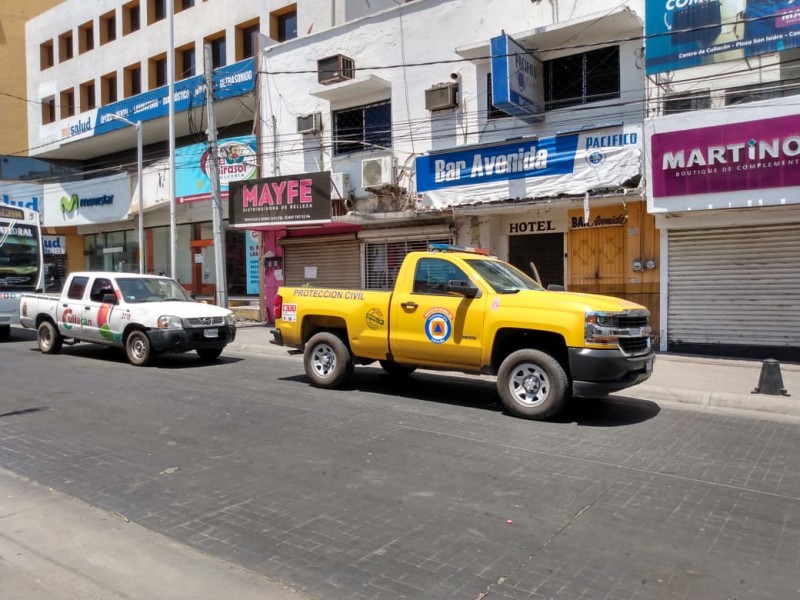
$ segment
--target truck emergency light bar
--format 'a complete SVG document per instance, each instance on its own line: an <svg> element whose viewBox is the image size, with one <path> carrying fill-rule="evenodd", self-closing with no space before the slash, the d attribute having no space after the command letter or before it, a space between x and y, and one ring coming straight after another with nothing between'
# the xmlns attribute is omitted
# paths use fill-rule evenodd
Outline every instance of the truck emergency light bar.
<svg viewBox="0 0 800 600"><path fill-rule="evenodd" d="M434 252L434 251L447 252L463 252L487 256L491 256L493 254L487 249L461 246L441 243L431 243L428 247L429 251Z"/></svg>

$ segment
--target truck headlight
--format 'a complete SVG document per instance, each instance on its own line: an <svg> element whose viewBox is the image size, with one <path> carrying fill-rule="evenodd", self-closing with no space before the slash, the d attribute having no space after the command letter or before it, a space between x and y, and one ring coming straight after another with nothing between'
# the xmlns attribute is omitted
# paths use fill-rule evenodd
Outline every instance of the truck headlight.
<svg viewBox="0 0 800 600"><path fill-rule="evenodd" d="M159 317L157 321L157 325L158 329L183 329L183 324L181 318L177 316L165 315Z"/></svg>
<svg viewBox="0 0 800 600"><path fill-rule="evenodd" d="M608 313L591 311L586 313L585 322L585 340L587 343L612 344L617 343L620 335L619 328L619 315L614 313Z"/></svg>
<svg viewBox="0 0 800 600"><path fill-rule="evenodd" d="M228 326L235 326L236 324L236 318L234 313L229 313L231 314L226 315L226 321Z"/></svg>

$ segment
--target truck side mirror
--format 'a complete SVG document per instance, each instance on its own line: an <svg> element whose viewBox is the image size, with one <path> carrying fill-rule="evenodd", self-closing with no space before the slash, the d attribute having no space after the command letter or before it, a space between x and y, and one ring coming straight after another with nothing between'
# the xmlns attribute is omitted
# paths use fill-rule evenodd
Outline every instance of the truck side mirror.
<svg viewBox="0 0 800 600"><path fill-rule="evenodd" d="M105 293L102 297L102 302L105 304L112 304L116 305L117 303L117 298L115 294L113 293Z"/></svg>
<svg viewBox="0 0 800 600"><path fill-rule="evenodd" d="M547 288L548 291L565 291L565 289L563 285L555 284L549 284Z"/></svg>
<svg viewBox="0 0 800 600"><path fill-rule="evenodd" d="M479 292L479 288L470 281L456 280L449 280L445 286L445 291L449 293L451 292L459 294L469 298L473 298L477 296Z"/></svg>

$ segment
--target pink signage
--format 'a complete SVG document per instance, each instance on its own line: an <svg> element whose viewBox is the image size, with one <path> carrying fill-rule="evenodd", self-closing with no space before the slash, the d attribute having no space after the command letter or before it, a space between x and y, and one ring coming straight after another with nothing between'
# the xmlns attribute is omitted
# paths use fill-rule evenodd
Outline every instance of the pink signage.
<svg viewBox="0 0 800 600"><path fill-rule="evenodd" d="M687 130L653 134L651 141L653 185L653 197L681 196L783 187L800 186L800 114L781 117Z"/></svg>

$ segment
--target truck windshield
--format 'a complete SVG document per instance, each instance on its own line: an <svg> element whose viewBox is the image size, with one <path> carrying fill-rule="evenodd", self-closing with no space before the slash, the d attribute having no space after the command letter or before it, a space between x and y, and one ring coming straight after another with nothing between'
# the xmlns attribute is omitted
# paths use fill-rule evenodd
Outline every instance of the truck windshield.
<svg viewBox="0 0 800 600"><path fill-rule="evenodd" d="M174 280L167 278L146 278L120 278L116 280L125 301L129 303L159 302L170 301L192 301L183 288Z"/></svg>
<svg viewBox="0 0 800 600"><path fill-rule="evenodd" d="M522 290L543 290L544 288L528 276L511 265L507 263L497 260L469 260L465 261L493 288L495 292L503 294L516 293Z"/></svg>

